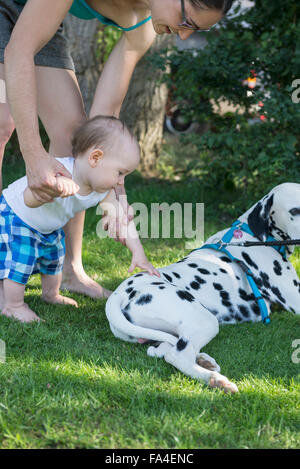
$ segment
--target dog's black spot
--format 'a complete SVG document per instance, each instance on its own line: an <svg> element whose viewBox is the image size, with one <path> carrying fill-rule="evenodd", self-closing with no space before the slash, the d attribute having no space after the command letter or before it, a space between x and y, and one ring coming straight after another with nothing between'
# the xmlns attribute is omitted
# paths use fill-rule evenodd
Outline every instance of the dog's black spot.
<svg viewBox="0 0 300 469"><path fill-rule="evenodd" d="M239 280L240 280L240 277L236 275L236 279Z"/></svg>
<svg viewBox="0 0 300 469"><path fill-rule="evenodd" d="M128 293L128 294L132 292L133 290L133 288L131 287L126 289L126 293Z"/></svg>
<svg viewBox="0 0 300 469"><path fill-rule="evenodd" d="M163 275L166 279L167 280L170 282L172 282L172 277L170 275L163 273Z"/></svg>
<svg viewBox="0 0 300 469"><path fill-rule="evenodd" d="M199 266L197 264L193 263L189 263L188 266L192 268L196 268Z"/></svg>
<svg viewBox="0 0 300 469"><path fill-rule="evenodd" d="M250 257L246 252L242 252L242 256L248 265L256 269L257 270L258 270L258 266L257 265Z"/></svg>
<svg viewBox="0 0 300 469"><path fill-rule="evenodd" d="M215 290L219 290L217 291L223 290L223 288L221 284L217 283L213 283L213 288L214 286Z"/></svg>
<svg viewBox="0 0 300 469"><path fill-rule="evenodd" d="M261 288L263 287L263 283L262 279L258 277L254 277L254 279L258 287Z"/></svg>
<svg viewBox="0 0 300 469"><path fill-rule="evenodd" d="M216 316L218 315L218 311L216 310L209 310L210 312Z"/></svg>
<svg viewBox="0 0 300 469"><path fill-rule="evenodd" d="M176 347L178 351L180 351L184 350L186 347L188 343L188 341L183 340L185 339L181 339L177 342Z"/></svg>
<svg viewBox="0 0 300 469"><path fill-rule="evenodd" d="M231 307L232 305L232 303L228 300L230 300L229 293L223 290L222 290L219 292L222 299L222 304L226 307Z"/></svg>
<svg viewBox="0 0 300 469"><path fill-rule="evenodd" d="M159 286L159 289L162 290L166 288L165 286Z"/></svg>
<svg viewBox="0 0 300 469"><path fill-rule="evenodd" d="M263 295L264 296L268 298L270 298L270 294L266 289L262 289L261 292Z"/></svg>
<svg viewBox="0 0 300 469"><path fill-rule="evenodd" d="M249 318L250 315L249 310L245 305L238 305L238 308L240 312L245 318Z"/></svg>
<svg viewBox="0 0 300 469"><path fill-rule="evenodd" d="M129 297L129 301L130 300L135 297L135 296L137 293L138 292L134 290L130 293Z"/></svg>
<svg viewBox="0 0 300 469"><path fill-rule="evenodd" d="M233 317L234 317L234 318L237 322L241 322L242 321L242 317L237 313L235 313Z"/></svg>
<svg viewBox="0 0 300 469"><path fill-rule="evenodd" d="M178 279L182 278L181 277L177 272L172 272L173 275Z"/></svg>
<svg viewBox="0 0 300 469"><path fill-rule="evenodd" d="M124 311L122 311L125 318L130 322L132 322L130 315L126 312Z"/></svg>
<svg viewBox="0 0 300 469"><path fill-rule="evenodd" d="M259 316L260 314L260 309L257 303L256 302L252 304L251 307L252 310L256 316Z"/></svg>
<svg viewBox="0 0 300 469"><path fill-rule="evenodd" d="M143 276L143 275L144 274L140 273L138 274L137 274L134 276L135 278Z"/></svg>
<svg viewBox="0 0 300 469"><path fill-rule="evenodd" d="M215 276L219 275L215 272L213 272L213 275Z"/></svg>
<svg viewBox="0 0 300 469"><path fill-rule="evenodd" d="M207 269L201 268L196 269L198 270L198 272L204 275L210 275L210 273Z"/></svg>
<svg viewBox="0 0 300 469"><path fill-rule="evenodd" d="M164 285L164 282L152 282L151 285Z"/></svg>
<svg viewBox="0 0 300 469"><path fill-rule="evenodd" d="M196 275L194 278L196 282L198 282L200 284L205 284L206 282L207 281L203 279Z"/></svg>
<svg viewBox="0 0 300 469"><path fill-rule="evenodd" d="M227 274L227 271L225 269L221 268L219 269L220 271L221 272L225 274Z"/></svg>
<svg viewBox="0 0 300 469"><path fill-rule="evenodd" d="M230 301L226 300L224 300L223 298L222 303L225 307L229 307L233 305L232 304Z"/></svg>
<svg viewBox="0 0 300 469"><path fill-rule="evenodd" d="M260 272L260 277L263 283L261 284L266 288L271 288L271 285L269 281L269 276L264 272Z"/></svg>
<svg viewBox="0 0 300 469"><path fill-rule="evenodd" d="M229 300L229 293L224 290L223 290L221 291L220 292L220 296L225 300Z"/></svg>
<svg viewBox="0 0 300 469"><path fill-rule="evenodd" d="M130 303L128 303L122 311L124 314L124 312L128 312L130 309Z"/></svg>
<svg viewBox="0 0 300 469"><path fill-rule="evenodd" d="M220 259L224 262L228 263L232 263L232 260L229 258L225 256L221 256Z"/></svg>
<svg viewBox="0 0 300 469"><path fill-rule="evenodd" d="M137 300L135 304L142 305L149 304L152 300L153 296L150 294L146 294L144 295L143 295Z"/></svg>
<svg viewBox="0 0 300 469"><path fill-rule="evenodd" d="M194 281L190 283L191 288L193 288L195 290L199 290L200 286L200 284L198 282Z"/></svg>
<svg viewBox="0 0 300 469"><path fill-rule="evenodd" d="M284 304L286 303L286 301L282 296L280 290L276 287L271 287L271 290L275 296L277 296L280 301Z"/></svg>
<svg viewBox="0 0 300 469"><path fill-rule="evenodd" d="M248 302L248 301L252 301L255 300L255 297L253 293L249 294L244 290L240 288L239 288L238 292L241 299Z"/></svg>
<svg viewBox="0 0 300 469"><path fill-rule="evenodd" d="M282 268L280 264L276 259L273 263L273 265L274 273L279 276L283 275L282 274Z"/></svg>
<svg viewBox="0 0 300 469"><path fill-rule="evenodd" d="M222 321L227 322L231 321L231 317L229 316L223 316L222 319Z"/></svg>
<svg viewBox="0 0 300 469"><path fill-rule="evenodd" d="M260 202L258 202L248 217L248 224L250 228L253 232L261 241L265 241L267 239L269 232L269 218L271 209L273 202L274 194L272 194L264 205Z"/></svg>
<svg viewBox="0 0 300 469"><path fill-rule="evenodd" d="M194 297L192 294L186 291L182 290L179 290L175 293L183 300L187 300L185 301L193 302L195 298Z"/></svg>

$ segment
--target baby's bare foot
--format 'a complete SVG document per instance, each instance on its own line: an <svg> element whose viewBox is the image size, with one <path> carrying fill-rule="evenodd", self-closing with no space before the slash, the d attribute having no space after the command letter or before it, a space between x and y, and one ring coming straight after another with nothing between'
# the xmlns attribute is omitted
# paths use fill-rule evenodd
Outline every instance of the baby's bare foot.
<svg viewBox="0 0 300 469"><path fill-rule="evenodd" d="M74 300L71 298L63 296L59 294L58 294L54 296L50 296L42 295L42 300L46 302L47 303L54 304L58 304L71 305L76 307L77 309L78 307L78 303Z"/></svg>
<svg viewBox="0 0 300 469"><path fill-rule="evenodd" d="M31 310L28 305L24 303L23 305L16 307L7 306L3 307L1 313L6 316L13 319L19 320L20 322L27 323L35 321L40 322L41 320L34 311Z"/></svg>

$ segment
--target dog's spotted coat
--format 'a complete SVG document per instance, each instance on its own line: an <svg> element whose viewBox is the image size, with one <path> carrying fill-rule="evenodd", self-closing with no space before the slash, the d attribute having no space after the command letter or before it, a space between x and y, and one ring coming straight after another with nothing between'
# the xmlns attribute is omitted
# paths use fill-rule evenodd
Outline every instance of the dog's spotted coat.
<svg viewBox="0 0 300 469"><path fill-rule="evenodd" d="M111 329L115 336L127 341L141 342L145 339L159 341L160 345L156 348L150 345L147 355L161 357L188 375L203 380L211 386L217 386L231 392L236 392L238 388L225 377L219 374L220 368L212 358L205 354L199 352L218 332L219 323L230 324L248 321L261 321L260 310L244 273L240 266L222 253L209 249L193 251L189 256L167 267L160 269L161 278L157 279L146 273L139 273L122 283L108 300L106 310ZM270 312L270 304L275 303L287 310L300 315L300 283L293 265L272 247L227 247L232 255L244 261L253 272L255 281L263 296ZM300 239L300 184L286 183L276 187L260 201L238 219L242 222L247 223L255 236L255 238L244 232L242 241L266 240L269 235L279 240ZM206 243L214 243L221 239L227 229L209 238ZM292 254L294 246L286 247L287 258Z"/></svg>

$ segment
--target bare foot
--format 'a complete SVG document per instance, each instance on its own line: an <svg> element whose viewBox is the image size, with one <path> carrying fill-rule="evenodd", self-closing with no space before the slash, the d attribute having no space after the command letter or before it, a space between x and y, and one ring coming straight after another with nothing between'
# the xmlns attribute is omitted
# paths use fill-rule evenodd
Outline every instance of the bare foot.
<svg viewBox="0 0 300 469"><path fill-rule="evenodd" d="M84 272L78 275L76 273L69 275L64 272L63 274L63 278L60 289L63 290L67 290L71 292L79 293L90 297L96 299L100 299L107 298L111 295L111 291L105 289L95 281L92 279Z"/></svg>
<svg viewBox="0 0 300 469"><path fill-rule="evenodd" d="M2 314L10 318L18 320L21 322L26 323L37 321L36 322L44 321L39 318L34 311L33 312L25 302L23 305L16 307L11 307L5 306L2 310Z"/></svg>
<svg viewBox="0 0 300 469"><path fill-rule="evenodd" d="M78 304L74 299L57 294L56 296L50 296L42 295L42 300L46 302L47 303L54 304L58 304L71 305L76 307L77 308L78 308Z"/></svg>

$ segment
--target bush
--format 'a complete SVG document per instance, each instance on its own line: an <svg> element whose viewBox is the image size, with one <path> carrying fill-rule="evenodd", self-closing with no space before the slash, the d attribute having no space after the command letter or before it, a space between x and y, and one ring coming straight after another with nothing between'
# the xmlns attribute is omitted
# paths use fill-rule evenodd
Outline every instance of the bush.
<svg viewBox="0 0 300 469"><path fill-rule="evenodd" d="M245 196L255 199L279 183L289 181L299 182L300 168L299 152L300 148L300 105L292 101L293 81L300 78L300 5L298 0L287 0L283 2L271 2L267 0L256 0L254 8L232 20L224 19L220 28L214 33L205 33L209 44L201 51L180 51L176 49L166 52L161 57L153 57L153 62L165 71L165 80L174 91L177 101L186 106L186 112L197 121L208 120L212 123L211 130L203 135L191 134L183 138L197 146L199 158L194 161L194 168L201 168L202 182L207 185L241 189ZM231 104L244 107L242 113L234 112L220 117L212 103L224 99ZM257 77L257 85L251 97L248 89L242 86L242 81L248 77ZM253 119L256 115L258 122L253 124Z"/></svg>

